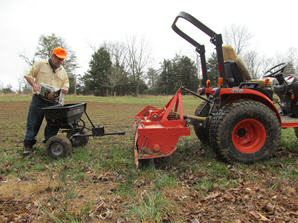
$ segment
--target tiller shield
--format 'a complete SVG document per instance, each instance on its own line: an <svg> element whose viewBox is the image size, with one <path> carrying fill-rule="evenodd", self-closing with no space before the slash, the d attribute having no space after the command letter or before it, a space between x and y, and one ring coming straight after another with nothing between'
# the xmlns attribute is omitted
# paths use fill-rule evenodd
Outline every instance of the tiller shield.
<svg viewBox="0 0 298 223"><path fill-rule="evenodd" d="M159 109L153 106L148 105L140 112L135 116L135 134L134 147L135 161L136 167L139 167L139 161L147 159L163 157L171 155L176 149L178 141L180 136L190 136L190 128L186 120L184 120L181 96L182 89L180 88L173 97L163 109Z"/></svg>

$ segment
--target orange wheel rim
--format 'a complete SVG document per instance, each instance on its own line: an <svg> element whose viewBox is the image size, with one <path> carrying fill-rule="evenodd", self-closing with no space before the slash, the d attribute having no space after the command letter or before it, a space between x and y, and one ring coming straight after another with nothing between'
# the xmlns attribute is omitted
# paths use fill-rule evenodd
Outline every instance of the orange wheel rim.
<svg viewBox="0 0 298 223"><path fill-rule="evenodd" d="M257 120L253 119L245 119L238 123L234 128L232 134L232 140L235 147L240 152L249 154L250 153L254 153L261 149L264 144L266 140L266 132L265 128L262 123Z"/></svg>

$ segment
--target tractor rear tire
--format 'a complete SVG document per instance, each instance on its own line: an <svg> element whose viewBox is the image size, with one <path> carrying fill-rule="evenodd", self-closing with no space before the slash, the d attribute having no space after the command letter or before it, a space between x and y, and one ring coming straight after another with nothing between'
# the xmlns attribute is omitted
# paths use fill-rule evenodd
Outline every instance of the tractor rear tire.
<svg viewBox="0 0 298 223"><path fill-rule="evenodd" d="M210 122L209 137L213 139L212 141L218 154L226 161L231 163L235 162L252 163L264 159L270 158L275 153L278 148L280 143L281 131L280 123L275 113L267 106L260 102L249 100L246 101L240 100L224 106L216 113L214 115Z"/></svg>
<svg viewBox="0 0 298 223"><path fill-rule="evenodd" d="M60 135L57 135L52 137L48 140L47 141L45 146L48 154L51 157L55 159L61 158L65 157L69 155L73 152L73 149L70 140L64 136Z"/></svg>
<svg viewBox="0 0 298 223"><path fill-rule="evenodd" d="M294 130L296 136L298 139L298 127L295 127Z"/></svg>
<svg viewBox="0 0 298 223"><path fill-rule="evenodd" d="M209 144L209 136L208 127L205 127L201 125L203 124L195 120L193 123L195 133L199 140L204 144ZM202 102L196 109L195 112L195 116L206 117L208 116L210 108L210 104L206 102Z"/></svg>

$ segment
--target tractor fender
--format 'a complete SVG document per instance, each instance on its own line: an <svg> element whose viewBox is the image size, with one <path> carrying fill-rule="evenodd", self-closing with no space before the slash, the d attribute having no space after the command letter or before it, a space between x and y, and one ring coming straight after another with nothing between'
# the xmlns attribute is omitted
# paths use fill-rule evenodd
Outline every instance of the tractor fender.
<svg viewBox="0 0 298 223"><path fill-rule="evenodd" d="M252 89L236 88L224 88L220 90L219 97L221 100L221 106L225 105L237 100L253 100L258 101L264 104L270 108L276 114L281 124L281 118L280 114L278 110L272 101L266 96L260 92Z"/></svg>

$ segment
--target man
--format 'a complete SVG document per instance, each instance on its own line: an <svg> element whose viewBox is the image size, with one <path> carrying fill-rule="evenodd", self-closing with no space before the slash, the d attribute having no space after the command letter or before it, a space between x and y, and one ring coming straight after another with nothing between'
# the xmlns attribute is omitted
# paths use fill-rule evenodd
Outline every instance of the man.
<svg viewBox="0 0 298 223"><path fill-rule="evenodd" d="M66 57L66 50L60 47L53 49L49 60L41 62L36 62L28 73L24 77L32 87L33 93L32 100L30 104L27 118L26 131L24 142L24 146L23 155L25 156L29 155L32 151L33 146L36 142L36 138L44 117L44 113L42 108L53 105L55 103L50 101L46 100L39 96L39 94L41 87L41 83L57 88L62 90L62 93L67 94L69 87L69 82L67 74L65 70L62 65L62 63ZM44 134L45 142L51 137L57 135L59 128L55 127L56 126L47 125L45 129Z"/></svg>

